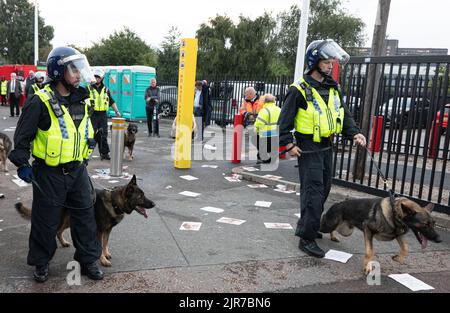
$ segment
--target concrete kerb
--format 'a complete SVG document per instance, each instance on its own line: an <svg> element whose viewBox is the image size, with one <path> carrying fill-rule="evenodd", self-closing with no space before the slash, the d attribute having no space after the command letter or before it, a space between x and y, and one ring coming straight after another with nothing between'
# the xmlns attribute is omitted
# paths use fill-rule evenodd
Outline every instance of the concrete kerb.
<svg viewBox="0 0 450 313"><path fill-rule="evenodd" d="M275 187L278 185L284 185L286 186L286 190L295 190L298 194L300 191L300 184L282 180L276 180L252 173L247 172L241 167L236 167L232 169L233 174L236 174L242 176L242 179L252 182L258 183L260 184L264 184L271 187Z"/></svg>
<svg viewBox="0 0 450 313"><path fill-rule="evenodd" d="M241 167L236 167L232 169L232 173L242 176L242 179L247 181L254 182L260 184L264 184L271 187L275 187L278 185L285 185L287 190L295 190L298 194L300 191L300 184L292 182L281 180L277 180L259 175L253 173L247 172ZM434 212L432 214L437 226L446 230L450 231L450 216L446 214ZM361 194L356 195L357 191L353 192L352 191L352 195L346 195L345 199L354 199L361 198ZM331 199L333 196L333 192L330 193ZM368 194L367 197L371 197Z"/></svg>

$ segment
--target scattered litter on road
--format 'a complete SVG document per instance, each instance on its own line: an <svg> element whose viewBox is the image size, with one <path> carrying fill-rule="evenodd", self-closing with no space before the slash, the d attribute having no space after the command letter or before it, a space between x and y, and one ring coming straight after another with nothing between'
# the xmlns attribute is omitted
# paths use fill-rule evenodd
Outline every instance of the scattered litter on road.
<svg viewBox="0 0 450 313"><path fill-rule="evenodd" d="M168 190L174 188L172 186L168 186L164 189Z"/></svg>
<svg viewBox="0 0 450 313"><path fill-rule="evenodd" d="M205 207L200 209L207 212L215 213L219 213L219 214L224 212L224 210L219 208L211 207Z"/></svg>
<svg viewBox="0 0 450 313"><path fill-rule="evenodd" d="M269 179L275 180L279 180L283 178L283 177L271 175L265 175L262 177Z"/></svg>
<svg viewBox="0 0 450 313"><path fill-rule="evenodd" d="M1 221L0 219L0 223L5 221L3 220L3 218Z"/></svg>
<svg viewBox="0 0 450 313"><path fill-rule="evenodd" d="M99 158L99 156L92 156L92 158Z"/></svg>
<svg viewBox="0 0 450 313"><path fill-rule="evenodd" d="M108 183L115 184L120 182L116 180L112 180L107 182L110 182Z"/></svg>
<svg viewBox="0 0 450 313"><path fill-rule="evenodd" d="M216 169L219 167L216 165L202 165L202 168L207 168Z"/></svg>
<svg viewBox="0 0 450 313"><path fill-rule="evenodd" d="M264 223L266 228L269 229L280 229L289 230L293 230L293 229L291 225L287 223Z"/></svg>
<svg viewBox="0 0 450 313"><path fill-rule="evenodd" d="M4 230L0 229L0 233L1 232Z"/></svg>
<svg viewBox="0 0 450 313"><path fill-rule="evenodd" d="M20 187L26 187L31 186L31 185L27 183L20 179L15 179L11 181L13 182Z"/></svg>
<svg viewBox="0 0 450 313"><path fill-rule="evenodd" d="M5 176L10 176L10 174L6 173Z"/></svg>
<svg viewBox="0 0 450 313"><path fill-rule="evenodd" d="M192 222L185 222L181 225L180 230L189 231L199 231L202 225L202 223Z"/></svg>
<svg viewBox="0 0 450 313"><path fill-rule="evenodd" d="M7 132L13 132L16 130L12 129L5 129L2 131Z"/></svg>
<svg viewBox="0 0 450 313"><path fill-rule="evenodd" d="M233 225L239 226L245 223L247 221L243 220L235 219L234 218L222 217L222 218L216 221L216 222L221 223Z"/></svg>
<svg viewBox="0 0 450 313"><path fill-rule="evenodd" d="M302 214L297 213L297 214L294 215L297 216L299 219L301 215Z"/></svg>
<svg viewBox="0 0 450 313"><path fill-rule="evenodd" d="M300 196L300 193L296 193L297 196Z"/></svg>
<svg viewBox="0 0 450 313"><path fill-rule="evenodd" d="M257 184L253 185L247 185L249 188L254 189L259 189L268 188L268 186L263 184Z"/></svg>
<svg viewBox="0 0 450 313"><path fill-rule="evenodd" d="M92 175L91 178L94 179L98 179L99 177L99 175Z"/></svg>
<svg viewBox="0 0 450 313"><path fill-rule="evenodd" d="M5 195L4 194L0 194L0 199L6 198L5 197ZM2 219L2 221L3 221L3 220Z"/></svg>
<svg viewBox="0 0 450 313"><path fill-rule="evenodd" d="M283 193L290 194L295 193L295 190L289 190L287 186L285 185L277 185L275 191Z"/></svg>
<svg viewBox="0 0 450 313"><path fill-rule="evenodd" d="M185 175L187 176L181 176L179 177L185 180L190 181L198 180L198 178L190 175Z"/></svg>
<svg viewBox="0 0 450 313"><path fill-rule="evenodd" d="M241 182L241 178L242 178L240 175L234 174L230 177L225 177L226 180L230 182Z"/></svg>
<svg viewBox="0 0 450 313"><path fill-rule="evenodd" d="M218 150L217 149L217 147L211 146L213 145L205 144L204 147L204 149L214 151Z"/></svg>
<svg viewBox="0 0 450 313"><path fill-rule="evenodd" d="M334 250L330 249L326 254L324 258L326 259L335 261L343 263L347 263L348 261L353 255L345 252Z"/></svg>
<svg viewBox="0 0 450 313"><path fill-rule="evenodd" d="M246 171L251 172L259 171L260 170L254 167L242 167L242 169Z"/></svg>
<svg viewBox="0 0 450 313"><path fill-rule="evenodd" d="M270 208L272 204L272 202L256 201L255 206L257 207Z"/></svg>
<svg viewBox="0 0 450 313"><path fill-rule="evenodd" d="M431 290L435 289L434 288L414 277L409 274L392 274L388 276L388 277L394 280L408 288L413 291Z"/></svg>
<svg viewBox="0 0 450 313"><path fill-rule="evenodd" d="M123 166L122 169L125 170L129 168L129 166Z"/></svg>
<svg viewBox="0 0 450 313"><path fill-rule="evenodd" d="M195 197L193 198L200 196L201 194L196 193L188 191L185 191L178 194L183 195L189 197Z"/></svg>

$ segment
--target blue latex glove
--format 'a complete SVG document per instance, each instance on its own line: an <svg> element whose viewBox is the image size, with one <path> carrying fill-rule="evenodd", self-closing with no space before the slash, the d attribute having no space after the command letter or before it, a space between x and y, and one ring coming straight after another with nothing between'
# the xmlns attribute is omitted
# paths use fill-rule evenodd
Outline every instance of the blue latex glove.
<svg viewBox="0 0 450 313"><path fill-rule="evenodd" d="M32 181L32 167L28 165L26 166L19 167L17 171L19 178L28 183L31 183Z"/></svg>

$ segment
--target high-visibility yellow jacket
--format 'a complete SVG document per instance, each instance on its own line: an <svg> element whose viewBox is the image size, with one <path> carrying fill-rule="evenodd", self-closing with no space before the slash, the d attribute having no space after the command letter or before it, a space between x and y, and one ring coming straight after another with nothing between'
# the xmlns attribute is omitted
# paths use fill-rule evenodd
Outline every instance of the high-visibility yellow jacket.
<svg viewBox="0 0 450 313"><path fill-rule="evenodd" d="M104 85L100 93L94 88L94 87L90 86L88 88L90 92L90 96L94 103L94 111L107 111L109 107L109 98L107 90L105 86Z"/></svg>
<svg viewBox="0 0 450 313"><path fill-rule="evenodd" d="M84 117L77 129L68 110L65 106L58 103L53 91L49 85L36 93L48 109L51 120L51 127L47 130L38 129L37 134L33 142L33 149L32 154L36 157L42 159L49 166L56 166L74 161L82 161L89 158L93 150L92 146L90 147L89 142L93 140L94 135L94 131L88 114L89 100L86 100Z"/></svg>
<svg viewBox="0 0 450 313"><path fill-rule="evenodd" d="M333 88L329 89L329 100L327 104L316 90L312 87L303 79L301 80L293 84L301 93L307 102L307 110L299 109L295 118L295 130L302 134L312 134L314 142L320 142L322 137L329 137L334 134L339 134L342 132L344 117L344 109L341 103L338 90Z"/></svg>
<svg viewBox="0 0 450 313"><path fill-rule="evenodd" d="M264 137L271 137L278 136L278 128L277 124L281 111L281 109L273 102L265 103L262 109L260 110L254 126L259 136Z"/></svg>
<svg viewBox="0 0 450 313"><path fill-rule="evenodd" d="M0 84L0 91L1 95L6 95L7 93L7 81L5 80L6 81L1 81Z"/></svg>

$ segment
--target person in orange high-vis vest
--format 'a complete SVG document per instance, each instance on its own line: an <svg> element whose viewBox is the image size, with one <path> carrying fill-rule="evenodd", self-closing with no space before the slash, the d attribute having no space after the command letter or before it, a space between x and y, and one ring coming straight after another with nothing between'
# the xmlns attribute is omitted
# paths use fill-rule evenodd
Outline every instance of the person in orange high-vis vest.
<svg viewBox="0 0 450 313"><path fill-rule="evenodd" d="M240 115L242 115L244 120L244 126L253 125L256 119L259 112L262 108L264 104L260 100L259 96L256 94L256 90L252 87L246 88L244 94L245 98L240 108Z"/></svg>

